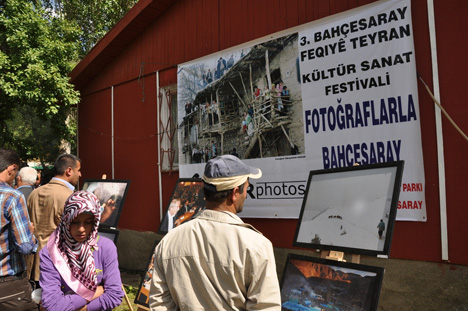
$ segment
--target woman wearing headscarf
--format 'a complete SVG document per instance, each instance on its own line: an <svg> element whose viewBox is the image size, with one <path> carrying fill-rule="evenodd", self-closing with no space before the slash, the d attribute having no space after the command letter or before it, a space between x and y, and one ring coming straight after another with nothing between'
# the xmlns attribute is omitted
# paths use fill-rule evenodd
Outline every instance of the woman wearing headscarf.
<svg viewBox="0 0 468 311"><path fill-rule="evenodd" d="M115 307L120 305L124 294L122 288L120 274L118 267L117 251L113 242L109 239L98 235L98 229L100 218L100 202L94 194L84 191L79 191L72 194L66 201L61 222L50 238L47 244L40 252L40 285L42 289L42 308L48 311L89 310L111 310Z"/></svg>

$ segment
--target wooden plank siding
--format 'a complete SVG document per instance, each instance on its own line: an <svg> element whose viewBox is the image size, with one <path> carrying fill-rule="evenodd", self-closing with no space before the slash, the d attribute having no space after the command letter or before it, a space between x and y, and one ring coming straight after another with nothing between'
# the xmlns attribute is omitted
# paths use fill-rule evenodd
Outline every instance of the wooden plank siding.
<svg viewBox="0 0 468 311"><path fill-rule="evenodd" d="M157 172L158 149L156 136L158 117L156 113L156 71L160 71L160 86L177 84L177 65L280 31L374 2L369 0L140 0L137 4L110 33L105 36L71 74L72 81L82 93L82 101L79 106L79 151L83 161L83 178L99 178L101 173L110 169L110 87L114 85L115 109L115 150L116 178L132 179L132 182L119 227L126 229L156 231L159 225L159 188ZM441 261L439 198L439 184L434 105L426 90L418 83L421 126L426 185L427 222L396 222L390 257L432 261ZM468 111L464 72L468 69L466 30L468 26L468 1L449 0L444 3L435 1L440 85L442 103L464 132L468 132ZM468 169L468 144L443 117L444 143L449 234L449 255L451 263L468 264L465 247L468 243L467 175ZM417 70L432 89L432 73L426 1L412 1L413 28ZM276 247L291 247L298 220L284 219L245 219L264 233ZM178 174L163 173L163 209L166 207Z"/></svg>
<svg viewBox="0 0 468 311"><path fill-rule="evenodd" d="M261 0L252 1L246 0L229 1L225 0L181 0L174 3L157 19L145 29L141 30L151 20L148 16L158 10L150 6L143 19L130 23L123 33L113 37L114 39L109 45L110 52L102 51L104 57L112 57L112 50L121 50L117 57L105 60L97 59L91 65L98 68L100 61L105 66L98 71L91 71L88 80L95 76L93 83L89 83L82 91L85 94L136 78L140 75L140 65L144 63L144 74L150 73L186 62L195 59L289 28L353 8L358 6L358 2L351 0L332 0L328 1L318 0L307 1L303 0L275 0L271 1ZM373 1L359 1L359 6ZM107 66L106 62L112 61L112 66ZM118 45L126 44L125 48Z"/></svg>
<svg viewBox="0 0 468 311"><path fill-rule="evenodd" d="M133 80L128 83L118 85L114 90L115 155L116 179L130 179L131 183L125 204L126 206L122 213L120 223L127 228L140 228L144 230L156 230L159 222L159 195L157 188L153 186L158 177L157 162L157 124L156 120L157 112L155 103L156 97L153 86L155 85L155 76L151 75L139 80Z"/></svg>
<svg viewBox="0 0 468 311"><path fill-rule="evenodd" d="M104 172L111 178L111 144L112 140L110 128L111 128L111 91L109 87L108 89L84 97L78 107L78 115L79 131L78 135L79 143L79 156L82 160L82 179L100 178ZM90 172L96 173L90 176Z"/></svg>
<svg viewBox="0 0 468 311"><path fill-rule="evenodd" d="M467 33L468 27L468 20L465 15L468 10L468 2L451 0L446 3L434 1L436 26L438 63L440 85L441 103L457 125L468 135L468 111L466 87L466 74L468 67L468 61L466 54L468 47ZM449 247L449 257L451 262L468 264L466 248L468 235L467 190L468 160L467 142L443 116L442 116L446 178L447 216ZM422 33L423 38L416 38L415 45L417 49L423 48L419 55L417 69L428 85L432 88L432 77L431 66L426 65L422 55L429 55L430 46L422 39L429 34ZM426 182L427 191L438 194L438 173L433 170L430 182ZM420 110L434 111L431 98L426 94L420 96ZM429 157L435 150L431 143L435 138L431 135L427 135L425 142L428 148L423 150ZM436 160L430 159L426 165L426 156L425 163L426 171L431 171L430 167L437 168ZM427 119L422 124L422 129L431 129L430 123L432 119ZM436 205L435 210L438 211L438 195L434 197ZM415 29L415 35L420 35L416 27ZM418 17L427 22L425 17ZM424 90L420 83L420 90ZM417 13L413 8L413 14Z"/></svg>

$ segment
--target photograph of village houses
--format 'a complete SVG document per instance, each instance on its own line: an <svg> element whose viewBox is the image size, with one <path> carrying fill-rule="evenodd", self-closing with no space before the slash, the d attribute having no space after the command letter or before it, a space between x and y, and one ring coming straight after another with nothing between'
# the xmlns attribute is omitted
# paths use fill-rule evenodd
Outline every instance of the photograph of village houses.
<svg viewBox="0 0 468 311"><path fill-rule="evenodd" d="M304 143L301 88L300 90L297 51L298 33L285 36L255 45L250 48L228 53L224 56L211 58L184 66L178 66L178 120L180 164L202 163L217 155L232 154L244 159L286 156L304 153Z"/></svg>

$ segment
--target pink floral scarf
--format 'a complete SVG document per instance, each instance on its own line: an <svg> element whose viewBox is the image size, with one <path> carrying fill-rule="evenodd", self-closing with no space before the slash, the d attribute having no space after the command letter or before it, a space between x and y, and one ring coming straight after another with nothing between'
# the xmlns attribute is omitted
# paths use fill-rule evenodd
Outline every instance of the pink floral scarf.
<svg viewBox="0 0 468 311"><path fill-rule="evenodd" d="M49 239L47 246L50 256L55 266L64 280L71 289L79 295L89 301L93 300L97 287L97 277L95 273L95 264L93 252L98 250L97 237L100 218L100 206L99 201L95 195L89 192L83 191L79 191L72 194L65 203L64 211L61 222ZM77 242L72 236L70 232L70 225L75 218L80 214L85 212L90 213L94 215L94 224L88 239L83 242Z"/></svg>

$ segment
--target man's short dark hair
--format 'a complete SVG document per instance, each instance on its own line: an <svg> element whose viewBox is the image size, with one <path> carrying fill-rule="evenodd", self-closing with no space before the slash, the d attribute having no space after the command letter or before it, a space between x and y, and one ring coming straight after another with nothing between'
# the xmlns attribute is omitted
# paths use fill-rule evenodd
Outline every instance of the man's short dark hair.
<svg viewBox="0 0 468 311"><path fill-rule="evenodd" d="M225 201L232 193L234 189L232 189L221 191L218 192L209 190L205 188L203 188L204 193L206 201L215 203L219 204ZM244 191L245 183L243 183L243 184L239 186L239 191L242 192Z"/></svg>
<svg viewBox="0 0 468 311"><path fill-rule="evenodd" d="M58 156L54 163L55 173L57 175L64 175L67 168L70 167L74 169L77 167L77 162L81 162L81 160L75 156L71 154L63 154L59 156Z"/></svg>
<svg viewBox="0 0 468 311"><path fill-rule="evenodd" d="M18 165L18 168L21 164L21 161L19 157L15 151L8 149L0 148L0 172L2 172L6 169L11 165L14 164Z"/></svg>

